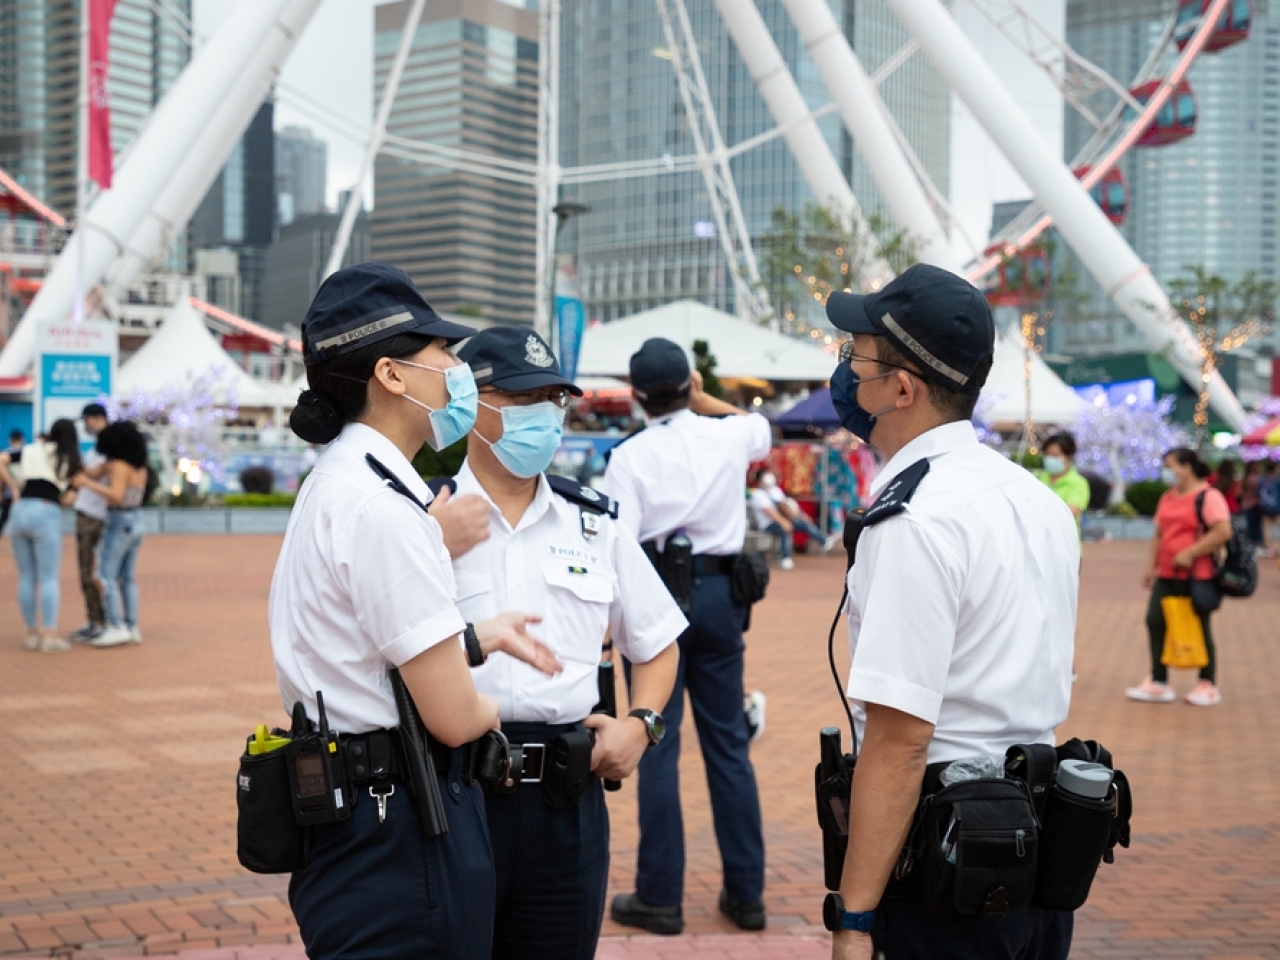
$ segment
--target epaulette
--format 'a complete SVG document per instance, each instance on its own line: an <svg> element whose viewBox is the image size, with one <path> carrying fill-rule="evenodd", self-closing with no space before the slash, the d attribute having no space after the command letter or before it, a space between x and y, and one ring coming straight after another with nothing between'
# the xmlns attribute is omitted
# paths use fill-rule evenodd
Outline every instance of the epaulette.
<svg viewBox="0 0 1280 960"><path fill-rule="evenodd" d="M603 457L604 461L607 466L616 450L625 443L644 431L647 427L643 426L636 430L621 439L608 450L604 452Z"/></svg>
<svg viewBox="0 0 1280 960"><path fill-rule="evenodd" d="M451 496L455 494L457 489L457 484L455 478L444 476L432 478L426 481L426 485L431 492L434 498L439 496L443 490L448 490Z"/></svg>
<svg viewBox="0 0 1280 960"><path fill-rule="evenodd" d="M930 464L927 458L915 463L894 477L867 511L861 523L864 529L904 512L907 504L911 499L920 483L929 472Z"/></svg>
<svg viewBox="0 0 1280 960"><path fill-rule="evenodd" d="M546 478L553 492L563 498L587 511L608 516L613 519L618 518L618 503L611 498L570 478L556 475L547 474Z"/></svg>

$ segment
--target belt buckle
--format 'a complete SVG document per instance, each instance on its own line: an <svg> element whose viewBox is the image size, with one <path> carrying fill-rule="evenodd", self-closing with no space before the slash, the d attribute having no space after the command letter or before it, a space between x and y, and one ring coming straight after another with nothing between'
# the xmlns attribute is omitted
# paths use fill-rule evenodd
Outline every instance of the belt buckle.
<svg viewBox="0 0 1280 960"><path fill-rule="evenodd" d="M520 783L541 783L545 772L546 745L542 743L525 743L520 746L521 755ZM530 748L538 751L537 776L531 776L532 771L528 762Z"/></svg>

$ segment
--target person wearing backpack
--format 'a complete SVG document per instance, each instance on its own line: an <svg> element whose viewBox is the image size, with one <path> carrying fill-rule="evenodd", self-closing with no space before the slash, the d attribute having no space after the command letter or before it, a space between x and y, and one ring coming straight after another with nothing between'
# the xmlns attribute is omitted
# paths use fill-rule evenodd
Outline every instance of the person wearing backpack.
<svg viewBox="0 0 1280 960"><path fill-rule="evenodd" d="M1217 582L1216 552L1234 537L1228 501L1221 491L1206 482L1210 472L1194 450L1176 447L1163 455L1162 480L1171 487L1161 497L1155 515L1156 534L1153 538L1149 565L1142 578L1143 587L1152 591L1146 619L1151 653L1151 673L1142 683L1125 691L1127 698L1148 703L1169 703L1177 697L1168 680L1168 668L1161 662L1165 642L1166 622L1161 601L1168 596L1185 595L1188 580L1211 581ZM1210 626L1210 611L1196 608L1203 632L1209 663L1200 669L1198 683L1184 698L1188 705L1211 706L1221 703L1221 694L1216 685L1216 654Z"/></svg>

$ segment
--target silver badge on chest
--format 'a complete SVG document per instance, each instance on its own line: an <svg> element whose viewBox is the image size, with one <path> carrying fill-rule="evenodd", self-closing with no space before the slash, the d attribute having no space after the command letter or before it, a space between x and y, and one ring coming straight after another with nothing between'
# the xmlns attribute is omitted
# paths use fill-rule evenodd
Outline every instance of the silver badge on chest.
<svg viewBox="0 0 1280 960"><path fill-rule="evenodd" d="M585 539L589 541L595 538L600 531L601 515L592 511L580 510L582 535Z"/></svg>

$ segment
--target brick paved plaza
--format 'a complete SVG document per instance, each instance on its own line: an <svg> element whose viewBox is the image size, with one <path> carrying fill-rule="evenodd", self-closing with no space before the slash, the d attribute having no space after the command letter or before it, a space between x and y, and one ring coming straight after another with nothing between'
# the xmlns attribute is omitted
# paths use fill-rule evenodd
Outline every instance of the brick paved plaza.
<svg viewBox="0 0 1280 960"><path fill-rule="evenodd" d="M139 563L145 643L136 647L40 655L24 652L11 551L0 546L0 716L5 734L0 747L0 954L88 958L180 955L186 960L294 960L303 956L285 897L285 879L248 874L234 856L234 770L244 737L257 722L284 722L273 677L264 618L279 537L156 537L144 542ZM1101 872L1090 902L1078 915L1075 958L1280 960L1280 769L1272 744L1280 728L1280 574L1267 563L1257 597L1227 602L1216 623L1224 704L1214 709L1130 703L1121 692L1145 673L1144 596L1136 583L1146 544L1117 543L1086 546L1077 660L1079 676L1072 714L1061 734L1097 736L1111 748L1135 786L1134 846ZM685 937L670 939L634 937L606 922L600 958L819 958L830 949L819 924L821 869L811 790L818 728L842 719L826 668L825 641L844 570L840 560L800 558L795 572L779 573L748 637L748 682L769 694L768 732L753 748L767 822L769 935L737 934L715 911L720 879L703 774L696 749L687 750L682 768L689 850ZM613 821L612 893L630 889L636 837L633 789L610 796ZM83 621L70 542L63 555L63 629ZM1184 692L1191 677L1174 678Z"/></svg>

